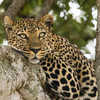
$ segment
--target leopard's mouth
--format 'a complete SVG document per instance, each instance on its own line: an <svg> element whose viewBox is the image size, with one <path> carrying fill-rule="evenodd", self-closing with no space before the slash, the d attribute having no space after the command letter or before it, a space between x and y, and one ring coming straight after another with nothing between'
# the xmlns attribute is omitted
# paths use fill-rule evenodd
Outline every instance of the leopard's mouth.
<svg viewBox="0 0 100 100"><path fill-rule="evenodd" d="M33 58L29 58L29 62L33 63L34 64L39 64L40 60L36 55L35 53L32 57Z"/></svg>
<svg viewBox="0 0 100 100"><path fill-rule="evenodd" d="M34 64L39 64L40 62L41 57L38 53L30 52L24 52L20 50L18 50L14 48L12 48L13 50L17 52L23 56L25 57L23 58L25 58L30 62Z"/></svg>
<svg viewBox="0 0 100 100"><path fill-rule="evenodd" d="M32 58L34 59L29 59L30 62L34 64L39 64L40 60L36 58Z"/></svg>

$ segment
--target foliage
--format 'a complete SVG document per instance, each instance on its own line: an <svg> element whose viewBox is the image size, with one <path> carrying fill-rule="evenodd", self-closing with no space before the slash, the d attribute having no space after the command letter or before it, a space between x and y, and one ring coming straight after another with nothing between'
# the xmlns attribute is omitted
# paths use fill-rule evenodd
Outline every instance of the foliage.
<svg viewBox="0 0 100 100"><path fill-rule="evenodd" d="M0 19L0 43L2 43L4 38L6 38L3 25L2 23L3 23Z"/></svg>
<svg viewBox="0 0 100 100"><path fill-rule="evenodd" d="M73 43L77 44L80 47L82 47L86 45L88 41L94 38L95 38L95 33L97 32L93 29L93 25L94 26L92 22L93 18L92 12L92 8L95 8L96 10L96 0L90 0L92 1L88 0L56 0L56 2L54 2L49 12L53 12L52 13L54 16L55 20L54 25L54 29L53 31L58 34L67 38ZM26 2L23 8L20 12L18 16L36 16L38 15L40 10L43 8L43 3L44 5L45 0L26 0ZM71 6L69 4L70 2L75 3L79 5L79 9L83 11L83 13L84 13L82 17L81 16L79 21L77 21L73 16L73 14L69 13L69 12L71 8ZM0 6L1 10L2 8L6 10L9 5L10 5L12 0L4 0L2 4ZM4 34L5 33L1 31L1 24L0 26L0 37L1 35L2 32ZM3 34L2 39L1 40L1 36L0 38L0 42L4 37L4 35ZM61 16L61 13L63 13L63 16Z"/></svg>

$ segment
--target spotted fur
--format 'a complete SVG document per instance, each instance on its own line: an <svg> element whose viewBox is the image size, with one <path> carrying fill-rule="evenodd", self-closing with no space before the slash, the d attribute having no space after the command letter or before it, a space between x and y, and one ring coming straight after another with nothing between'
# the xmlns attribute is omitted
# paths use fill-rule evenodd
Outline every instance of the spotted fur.
<svg viewBox="0 0 100 100"><path fill-rule="evenodd" d="M75 45L72 44L66 39L53 33L52 32L52 28L53 20L52 16L48 15L46 15L39 19L30 18L22 19L16 21L12 21L8 16L5 16L4 21L5 25L5 29L8 37L8 42L11 46L22 54L26 57L33 63L37 63L41 65L45 73L46 77L46 84L47 90L51 91L51 95L52 93L57 99L58 100L97 100L97 96L98 96L96 80L93 67L94 66L92 61L88 60Z"/></svg>

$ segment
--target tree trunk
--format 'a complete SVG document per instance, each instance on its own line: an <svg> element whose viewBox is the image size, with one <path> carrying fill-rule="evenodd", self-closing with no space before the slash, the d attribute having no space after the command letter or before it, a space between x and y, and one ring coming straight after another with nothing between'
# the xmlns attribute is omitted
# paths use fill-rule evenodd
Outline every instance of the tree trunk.
<svg viewBox="0 0 100 100"><path fill-rule="evenodd" d="M96 59L95 57L96 61L95 65L96 73L97 81L99 94L98 99L99 100L100 100L100 0L97 0L97 7L98 11L97 20L97 28L96 41Z"/></svg>
<svg viewBox="0 0 100 100"><path fill-rule="evenodd" d="M41 86L40 80L38 79L42 78L42 80L45 79L44 74L44 73L40 71L40 66L38 65L33 65L32 63L28 62L29 61L22 56L13 50L12 49L11 47L5 46L1 46L0 49L0 100L50 100L50 99L43 90ZM38 77L39 76L41 77Z"/></svg>

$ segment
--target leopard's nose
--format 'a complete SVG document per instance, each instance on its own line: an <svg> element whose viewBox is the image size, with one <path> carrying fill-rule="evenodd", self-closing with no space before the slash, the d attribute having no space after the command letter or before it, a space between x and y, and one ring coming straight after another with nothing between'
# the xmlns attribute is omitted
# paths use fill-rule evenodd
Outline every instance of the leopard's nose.
<svg viewBox="0 0 100 100"><path fill-rule="evenodd" d="M30 51L31 49L34 53L38 53L40 50L40 49L30 48Z"/></svg>

